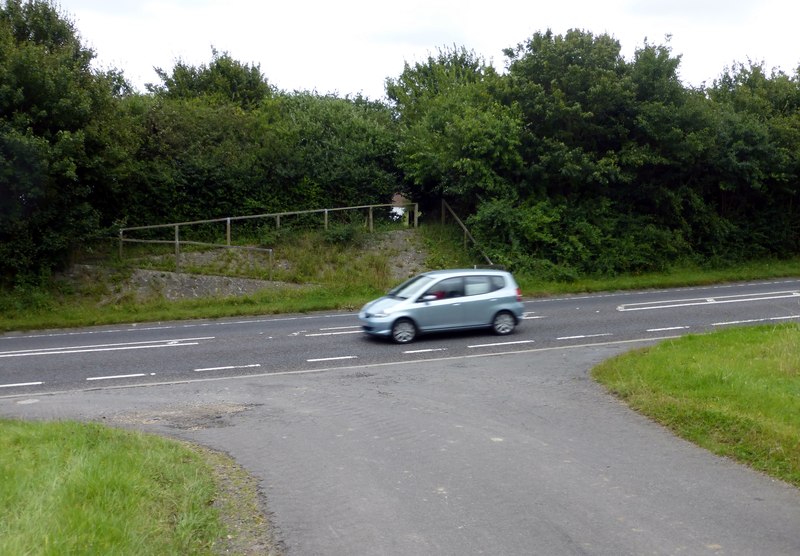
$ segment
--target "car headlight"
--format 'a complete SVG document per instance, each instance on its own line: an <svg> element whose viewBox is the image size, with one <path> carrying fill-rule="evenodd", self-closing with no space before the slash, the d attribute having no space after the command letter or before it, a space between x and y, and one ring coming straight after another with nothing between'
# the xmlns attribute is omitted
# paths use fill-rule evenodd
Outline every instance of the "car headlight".
<svg viewBox="0 0 800 556"><path fill-rule="evenodd" d="M384 318L389 316L393 313L393 309L385 309L378 312L374 313L374 316L378 318Z"/></svg>

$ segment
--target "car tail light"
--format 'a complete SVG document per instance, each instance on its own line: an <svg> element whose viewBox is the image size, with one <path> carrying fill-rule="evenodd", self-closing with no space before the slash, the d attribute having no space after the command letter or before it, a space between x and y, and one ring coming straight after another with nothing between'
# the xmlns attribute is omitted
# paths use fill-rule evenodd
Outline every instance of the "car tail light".
<svg viewBox="0 0 800 556"><path fill-rule="evenodd" d="M521 290L518 286L516 289L516 291L517 301L521 302L522 301L522 297Z"/></svg>

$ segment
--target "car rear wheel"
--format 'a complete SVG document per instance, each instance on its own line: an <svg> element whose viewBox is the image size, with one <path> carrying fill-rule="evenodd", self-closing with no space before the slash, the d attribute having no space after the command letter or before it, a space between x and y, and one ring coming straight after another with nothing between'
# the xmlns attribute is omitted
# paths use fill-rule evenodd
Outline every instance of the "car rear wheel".
<svg viewBox="0 0 800 556"><path fill-rule="evenodd" d="M397 343L404 344L413 341L417 334L416 327L412 321L404 318L405 319L400 319L395 322L392 327L391 333L393 340Z"/></svg>
<svg viewBox="0 0 800 556"><path fill-rule="evenodd" d="M494 332L499 335L506 335L510 334L514 331L516 324L515 319L512 314L506 311L502 311L495 315L492 325Z"/></svg>

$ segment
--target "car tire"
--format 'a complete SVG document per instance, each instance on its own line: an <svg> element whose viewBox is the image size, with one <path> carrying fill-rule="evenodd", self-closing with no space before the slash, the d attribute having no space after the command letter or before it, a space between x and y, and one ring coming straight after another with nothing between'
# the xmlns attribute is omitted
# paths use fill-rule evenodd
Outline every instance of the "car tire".
<svg viewBox="0 0 800 556"><path fill-rule="evenodd" d="M415 324L410 319L402 318L394 322L391 331L391 336L394 342L400 344L404 344L409 343L414 340L417 334L417 330Z"/></svg>
<svg viewBox="0 0 800 556"><path fill-rule="evenodd" d="M502 311L496 314L492 322L492 328L495 334L500 335L506 335L511 334L514 330L516 325L516 321L513 315L507 311Z"/></svg>

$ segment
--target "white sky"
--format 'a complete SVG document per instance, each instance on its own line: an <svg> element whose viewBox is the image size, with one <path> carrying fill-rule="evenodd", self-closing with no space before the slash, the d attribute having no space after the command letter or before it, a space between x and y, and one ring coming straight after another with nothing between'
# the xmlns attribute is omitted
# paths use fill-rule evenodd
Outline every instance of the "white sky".
<svg viewBox="0 0 800 556"><path fill-rule="evenodd" d="M356 0L59 0L60 11L76 24L85 46L95 49L98 67L118 67L140 91L146 83L158 83L153 66L170 72L178 59L195 66L211 63L213 48L244 64L258 65L271 85L286 91L304 90L343 95L360 93L373 99L383 98L385 78L398 78L405 62L420 62L443 47L467 47L504 72L506 60L501 50L524 42L536 32L551 29L558 35L572 28L613 35L621 43L623 56L631 61L634 50L645 43L665 45L668 34L673 56L681 54L680 75L686 85L709 84L735 62L764 62L767 70L777 68L793 76L800 62L800 1L787 0L403 0L391 2Z"/></svg>

